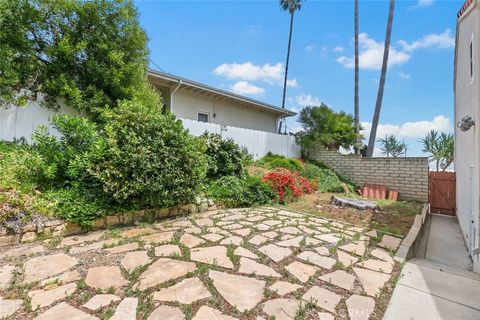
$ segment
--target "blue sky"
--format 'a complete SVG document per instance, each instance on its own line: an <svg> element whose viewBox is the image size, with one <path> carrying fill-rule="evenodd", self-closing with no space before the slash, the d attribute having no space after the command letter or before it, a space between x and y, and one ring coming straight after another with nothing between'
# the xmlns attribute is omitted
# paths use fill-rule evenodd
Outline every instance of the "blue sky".
<svg viewBox="0 0 480 320"><path fill-rule="evenodd" d="M134 1L139 10L141 23L150 38L151 59L165 71L277 105L281 105L283 71L288 37L289 15L281 10L277 1L192 1ZM463 1L397 1L392 36L392 47L378 135L393 134L407 142L409 156L423 155L418 141L428 130L453 131L453 67L456 14ZM296 15L289 71L289 86L287 90L287 107L296 111L307 105L323 101L334 109L353 113L353 1L320 1L308 0ZM368 134L377 92L388 11L388 1L360 1L360 116ZM288 130L298 130L300 126L293 118L288 121Z"/></svg>

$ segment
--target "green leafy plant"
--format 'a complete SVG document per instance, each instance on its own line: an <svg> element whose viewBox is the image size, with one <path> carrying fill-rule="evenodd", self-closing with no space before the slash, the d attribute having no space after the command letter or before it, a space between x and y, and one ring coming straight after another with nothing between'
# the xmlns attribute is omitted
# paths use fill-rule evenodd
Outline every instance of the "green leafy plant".
<svg viewBox="0 0 480 320"><path fill-rule="evenodd" d="M269 187L261 179L253 177L249 177L246 179L240 178L233 176L226 176L211 182L208 188L207 195L212 198L217 202L227 207L247 206L267 204L273 199L273 193Z"/></svg>
<svg viewBox="0 0 480 320"><path fill-rule="evenodd" d="M430 161L435 161L436 165L436 170L439 171L440 167L444 172L454 161L454 138L452 134L442 133L439 134L437 130L431 130L424 138L419 141L423 144L423 152L430 154Z"/></svg>
<svg viewBox="0 0 480 320"><path fill-rule="evenodd" d="M377 139L381 146L380 149L383 155L387 157L391 156L392 157L398 157L403 155L406 156L407 149L407 145L405 141L401 141L394 136L392 135L387 135L383 138Z"/></svg>
<svg viewBox="0 0 480 320"><path fill-rule="evenodd" d="M286 157L268 152L264 157L256 161L257 165L264 167L268 169L284 168L293 171L298 171L302 169L302 163L300 160L292 158L286 158Z"/></svg>
<svg viewBox="0 0 480 320"><path fill-rule="evenodd" d="M247 149L242 148L231 139L224 139L218 134L205 133L202 138L206 146L206 154L208 162L207 178L212 179L219 178L225 176L236 176L241 177L244 173L244 169L246 164L251 161L251 157L246 150Z"/></svg>
<svg viewBox="0 0 480 320"><path fill-rule="evenodd" d="M356 145L358 136L353 116L349 115L344 112L336 112L323 103L319 106L309 106L304 108L300 111L299 118L303 130L297 134L297 141L305 148L309 148L317 144L336 150L340 147L347 149Z"/></svg>
<svg viewBox="0 0 480 320"><path fill-rule="evenodd" d="M343 192L342 182L336 174L331 170L327 168L321 168L314 164L306 163L302 169L301 174L304 177L312 181L320 192Z"/></svg>

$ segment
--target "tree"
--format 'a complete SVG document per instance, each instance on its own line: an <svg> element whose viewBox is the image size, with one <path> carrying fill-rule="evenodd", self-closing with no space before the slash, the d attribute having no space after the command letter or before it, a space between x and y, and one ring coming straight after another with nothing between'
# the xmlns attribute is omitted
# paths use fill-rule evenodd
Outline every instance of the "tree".
<svg viewBox="0 0 480 320"><path fill-rule="evenodd" d="M335 112L323 103L319 106L310 106L303 108L300 112L298 121L301 123L303 130L297 134L298 139L301 145L305 148L318 144L337 150L342 147L347 149L356 144L358 136L356 132L355 122L353 116L342 112Z"/></svg>
<svg viewBox="0 0 480 320"><path fill-rule="evenodd" d="M354 36L355 58L355 69L354 92L354 116L355 120L356 132L359 136L360 125L359 112L359 5L358 0L354 0ZM355 149L355 154L360 154L360 145L361 141L359 140Z"/></svg>
<svg viewBox="0 0 480 320"><path fill-rule="evenodd" d="M439 134L437 130L431 130L424 138L419 141L423 144L423 152L430 153L430 161L436 161L436 171L439 171L440 167L444 172L454 161L454 138L452 134L443 133Z"/></svg>
<svg viewBox="0 0 480 320"><path fill-rule="evenodd" d="M105 0L80 1L74 0L57 1L53 0L1 0L0 5L0 76L0 103L5 106L11 103L22 104L41 93L45 95L46 105L54 107L59 98L64 98L67 104L96 118L102 109L116 107L119 100L128 99L135 95L139 88L146 85L146 74L148 63L147 37L138 21L138 13L130 0L109 1Z"/></svg>
<svg viewBox="0 0 480 320"><path fill-rule="evenodd" d="M381 138L377 140L381 145L380 149L383 155L387 157L391 156L395 158L403 155L406 156L407 146L407 144L403 141L398 140L395 136L391 135L386 135L385 138Z"/></svg>
<svg viewBox="0 0 480 320"><path fill-rule="evenodd" d="M290 55L292 35L293 29L294 13L301 9L302 0L279 0L280 5L284 11L288 11L290 15L290 21L289 36L288 41L287 54L285 68L284 83L283 87L282 104L282 108L285 108L286 91L288 76L288 71ZM279 129L279 134L281 131L281 126Z"/></svg>
<svg viewBox="0 0 480 320"><path fill-rule="evenodd" d="M374 145L375 147L376 136L379 120L380 114L383 98L385 82L386 74L388 66L388 60L389 54L393 20L394 12L395 0L390 0L389 11L384 49L382 65L380 81L379 86L375 108L369 140L367 152L367 156L370 157L373 155Z"/></svg>

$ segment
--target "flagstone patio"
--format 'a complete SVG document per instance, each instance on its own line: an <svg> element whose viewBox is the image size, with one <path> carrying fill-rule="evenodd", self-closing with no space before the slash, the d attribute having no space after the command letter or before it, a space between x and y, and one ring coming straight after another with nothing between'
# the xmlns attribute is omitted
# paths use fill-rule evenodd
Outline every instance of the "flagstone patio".
<svg viewBox="0 0 480 320"><path fill-rule="evenodd" d="M0 249L0 319L7 317L14 319L198 319L381 319L399 271L399 265L391 257L400 240L390 236L377 237L377 233L362 228L305 214L274 208L254 208L208 212L150 225L94 232L62 239L47 239L41 242Z"/></svg>

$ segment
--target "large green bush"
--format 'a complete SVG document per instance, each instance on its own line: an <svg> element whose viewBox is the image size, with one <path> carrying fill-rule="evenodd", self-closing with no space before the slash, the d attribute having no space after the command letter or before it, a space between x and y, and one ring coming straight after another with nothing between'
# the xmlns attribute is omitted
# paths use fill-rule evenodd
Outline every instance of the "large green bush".
<svg viewBox="0 0 480 320"><path fill-rule="evenodd" d="M302 163L297 159L292 158L288 158L270 152L261 159L257 160L256 164L269 169L284 168L288 169L292 171L300 171L302 168Z"/></svg>
<svg viewBox="0 0 480 320"><path fill-rule="evenodd" d="M321 168L313 164L306 163L301 172L302 176L314 181L318 184L318 191L323 192L343 192L342 181L338 177L331 169Z"/></svg>
<svg viewBox="0 0 480 320"><path fill-rule="evenodd" d="M260 205L270 203L273 198L273 194L270 188L259 178L249 177L245 179L234 176L225 176L210 182L207 193L210 198L214 199L217 203L227 207L234 207Z"/></svg>
<svg viewBox="0 0 480 320"><path fill-rule="evenodd" d="M219 178L225 176L234 176L241 177L244 173L245 164L252 158L245 149L243 149L230 138L223 140L219 134L213 134L205 133L202 138L206 146L206 154L208 163L207 178L212 179Z"/></svg>

